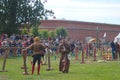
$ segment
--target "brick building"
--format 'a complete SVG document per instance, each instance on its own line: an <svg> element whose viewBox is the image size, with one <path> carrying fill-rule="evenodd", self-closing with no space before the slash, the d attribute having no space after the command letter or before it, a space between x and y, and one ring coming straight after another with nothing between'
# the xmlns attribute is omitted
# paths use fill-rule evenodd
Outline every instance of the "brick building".
<svg viewBox="0 0 120 80"><path fill-rule="evenodd" d="M67 36L74 39L83 40L85 40L87 36L88 37L96 38L96 37L100 39L104 39L103 38L104 33L106 33L106 41L110 41L114 40L114 37L117 36L120 31L120 25L110 24L100 23L84 22L76 21L60 20L42 20L40 26L42 27L40 28L51 30L53 30L58 27L63 27L67 30L69 35Z"/></svg>

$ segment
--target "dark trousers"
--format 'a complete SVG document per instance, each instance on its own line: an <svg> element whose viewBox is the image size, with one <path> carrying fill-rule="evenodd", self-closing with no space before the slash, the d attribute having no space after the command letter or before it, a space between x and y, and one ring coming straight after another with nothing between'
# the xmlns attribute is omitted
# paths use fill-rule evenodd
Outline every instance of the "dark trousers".
<svg viewBox="0 0 120 80"><path fill-rule="evenodd" d="M39 66L41 59L41 54L37 54L33 56L33 64L34 66L37 61Z"/></svg>

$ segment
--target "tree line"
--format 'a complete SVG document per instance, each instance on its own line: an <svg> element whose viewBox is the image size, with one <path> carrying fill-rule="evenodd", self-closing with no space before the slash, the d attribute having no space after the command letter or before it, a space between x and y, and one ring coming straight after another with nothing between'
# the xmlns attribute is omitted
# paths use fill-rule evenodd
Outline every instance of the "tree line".
<svg viewBox="0 0 120 80"><path fill-rule="evenodd" d="M38 36L44 39L48 39L49 37L53 39L58 38L62 37L60 38L64 37L64 38L69 35L68 34L67 30L63 27L59 27L53 30L42 29L38 26L34 27L32 27L28 30L26 27L22 29L22 34L25 35L25 34L29 35Z"/></svg>

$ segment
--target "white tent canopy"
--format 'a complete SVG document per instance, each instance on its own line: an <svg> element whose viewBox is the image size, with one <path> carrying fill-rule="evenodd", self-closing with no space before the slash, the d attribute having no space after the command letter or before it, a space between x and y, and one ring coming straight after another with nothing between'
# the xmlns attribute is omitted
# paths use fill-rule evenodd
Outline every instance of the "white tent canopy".
<svg viewBox="0 0 120 80"><path fill-rule="evenodd" d="M114 39L114 43L118 42L119 44L120 42L120 32Z"/></svg>

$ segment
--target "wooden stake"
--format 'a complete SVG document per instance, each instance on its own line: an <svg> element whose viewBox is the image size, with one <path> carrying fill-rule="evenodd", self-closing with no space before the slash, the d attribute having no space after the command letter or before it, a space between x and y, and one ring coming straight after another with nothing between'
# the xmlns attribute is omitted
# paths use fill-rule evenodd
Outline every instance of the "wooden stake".
<svg viewBox="0 0 120 80"><path fill-rule="evenodd" d="M48 68L45 70L49 71L52 70L50 60L50 50L48 50Z"/></svg>
<svg viewBox="0 0 120 80"><path fill-rule="evenodd" d="M92 61L97 61L96 58L96 46L94 49L94 56L93 54L94 60Z"/></svg>
<svg viewBox="0 0 120 80"><path fill-rule="evenodd" d="M27 70L26 59L27 61L27 51L23 51L23 68L24 70L23 75L29 75L28 71Z"/></svg>
<svg viewBox="0 0 120 80"><path fill-rule="evenodd" d="M3 50L4 48L4 59L2 69L0 72L7 72L7 70L5 70L6 62L8 50L8 47L4 47Z"/></svg>
<svg viewBox="0 0 120 80"><path fill-rule="evenodd" d="M81 61L82 64L85 63L84 60L84 49L82 49L82 63Z"/></svg>

